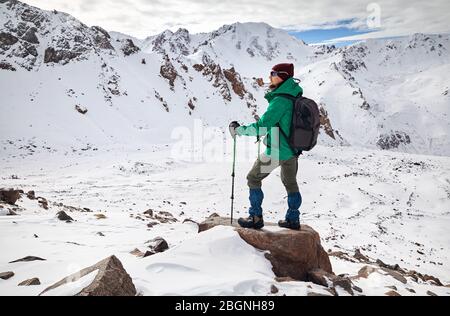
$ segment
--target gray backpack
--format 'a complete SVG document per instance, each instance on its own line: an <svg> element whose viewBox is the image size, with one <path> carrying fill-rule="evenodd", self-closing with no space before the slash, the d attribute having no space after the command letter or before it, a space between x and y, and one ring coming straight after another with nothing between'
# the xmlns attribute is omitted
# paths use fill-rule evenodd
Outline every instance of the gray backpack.
<svg viewBox="0 0 450 316"><path fill-rule="evenodd" d="M292 121L289 138L280 127L280 131L287 140L293 151L298 155L302 154L302 151L309 151L316 145L320 126L320 117L318 105L313 100L306 98L301 95L295 97L288 94L279 94L276 96L281 96L290 99L293 103Z"/></svg>

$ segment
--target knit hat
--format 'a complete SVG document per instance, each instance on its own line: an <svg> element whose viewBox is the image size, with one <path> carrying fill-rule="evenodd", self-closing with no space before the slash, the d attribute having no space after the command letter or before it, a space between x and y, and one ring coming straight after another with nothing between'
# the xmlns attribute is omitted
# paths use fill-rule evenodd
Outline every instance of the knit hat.
<svg viewBox="0 0 450 316"><path fill-rule="evenodd" d="M294 65L291 63L281 63L274 66L273 66L272 70L280 72L278 76L282 79L285 80L294 76Z"/></svg>

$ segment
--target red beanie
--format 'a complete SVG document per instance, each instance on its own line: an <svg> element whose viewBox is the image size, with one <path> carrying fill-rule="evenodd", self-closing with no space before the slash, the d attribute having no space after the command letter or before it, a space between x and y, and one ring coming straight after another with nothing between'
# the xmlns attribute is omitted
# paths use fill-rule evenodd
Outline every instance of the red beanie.
<svg viewBox="0 0 450 316"><path fill-rule="evenodd" d="M281 63L274 66L273 66L272 70L282 72L287 72L285 73L279 73L279 77L284 80L286 80L294 76L294 65L291 63Z"/></svg>

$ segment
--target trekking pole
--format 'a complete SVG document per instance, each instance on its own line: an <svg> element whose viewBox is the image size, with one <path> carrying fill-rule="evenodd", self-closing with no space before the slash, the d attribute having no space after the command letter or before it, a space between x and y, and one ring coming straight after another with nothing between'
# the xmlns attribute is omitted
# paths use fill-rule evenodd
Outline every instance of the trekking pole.
<svg viewBox="0 0 450 316"><path fill-rule="evenodd" d="M258 161L260 157L260 137L258 129L256 132L257 132L257 141L256 141L258 145ZM256 121L257 123L260 119L260 118L256 113L254 116L254 118Z"/></svg>
<svg viewBox="0 0 450 316"><path fill-rule="evenodd" d="M234 198L234 193L235 167L236 149L236 136L234 136L233 152L233 156L232 173L232 183L231 202L231 226L233 223L233 216Z"/></svg>

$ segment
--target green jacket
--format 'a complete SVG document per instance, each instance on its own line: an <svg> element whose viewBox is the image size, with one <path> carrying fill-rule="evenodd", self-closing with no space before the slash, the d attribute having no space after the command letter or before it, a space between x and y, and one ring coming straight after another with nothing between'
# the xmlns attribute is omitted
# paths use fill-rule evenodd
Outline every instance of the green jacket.
<svg viewBox="0 0 450 316"><path fill-rule="evenodd" d="M279 147L275 144L271 145L272 140L272 128L277 126L277 123L285 134L289 137L290 131L293 107L292 101L284 97L277 97L278 94L289 94L293 96L296 96L303 93L303 89L295 82L293 78L289 78L273 91L266 93L265 98L269 103L267 110L262 116L258 122L245 126L241 126L236 129L237 135L254 136L267 134L264 143L267 147L265 153L274 159L285 160L292 158L294 154L286 138L280 131L279 135Z"/></svg>

